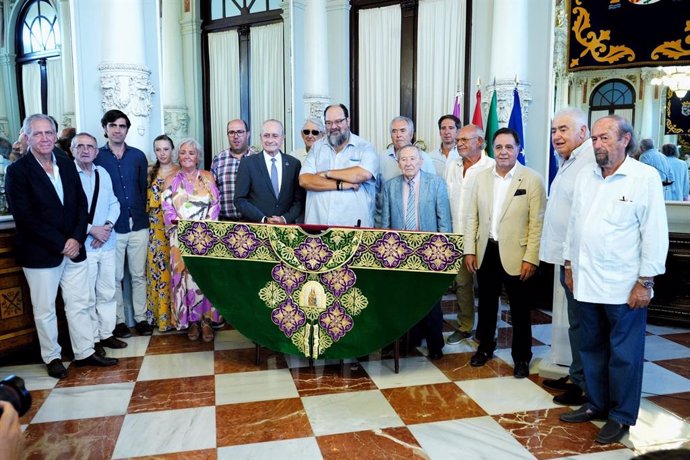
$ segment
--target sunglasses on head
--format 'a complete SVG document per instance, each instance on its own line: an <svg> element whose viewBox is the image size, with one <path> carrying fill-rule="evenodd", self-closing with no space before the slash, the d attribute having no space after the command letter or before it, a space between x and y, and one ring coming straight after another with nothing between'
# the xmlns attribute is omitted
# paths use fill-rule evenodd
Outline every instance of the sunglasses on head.
<svg viewBox="0 0 690 460"><path fill-rule="evenodd" d="M314 136L318 136L320 133L320 131L318 130L313 130L303 129L302 131L302 135L303 134L306 136L310 134Z"/></svg>

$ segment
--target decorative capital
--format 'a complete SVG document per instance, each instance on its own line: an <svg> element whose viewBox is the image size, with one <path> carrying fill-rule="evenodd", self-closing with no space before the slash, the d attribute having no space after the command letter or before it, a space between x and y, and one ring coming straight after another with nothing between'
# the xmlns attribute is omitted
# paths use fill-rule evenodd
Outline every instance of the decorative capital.
<svg viewBox="0 0 690 460"><path fill-rule="evenodd" d="M513 105L513 94L516 84L514 80L505 79L498 80L493 84L487 85L486 90L486 94L491 95L495 88L497 99L497 112L499 124L507 124L509 120ZM529 106L532 100L531 91L531 84L526 82L518 82L517 86L518 94L520 98L523 124L526 125L528 121ZM491 97L483 101L484 112L488 113Z"/></svg>
<svg viewBox="0 0 690 460"><path fill-rule="evenodd" d="M104 112L114 108L121 110L131 116L148 118L150 114L152 105L151 97L155 92L150 79L150 70L146 67L141 65L125 63L104 63L98 66L101 74L100 83L103 95L102 106Z"/></svg>

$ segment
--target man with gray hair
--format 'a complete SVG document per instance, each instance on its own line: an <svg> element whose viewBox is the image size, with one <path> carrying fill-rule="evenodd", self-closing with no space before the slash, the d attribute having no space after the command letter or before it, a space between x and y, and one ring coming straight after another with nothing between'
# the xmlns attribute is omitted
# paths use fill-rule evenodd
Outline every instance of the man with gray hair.
<svg viewBox="0 0 690 460"><path fill-rule="evenodd" d="M315 117L311 117L304 121L300 134L304 143L305 147L294 150L291 155L299 159L303 165L307 155L314 143L323 137L325 129L322 121Z"/></svg>
<svg viewBox="0 0 690 460"><path fill-rule="evenodd" d="M656 150L652 139L642 139L640 142L640 153L639 161L655 168L660 176L663 188L665 200L672 200L674 179L673 173L669 165L666 157Z"/></svg>
<svg viewBox="0 0 690 460"><path fill-rule="evenodd" d="M572 358L568 376L560 379L546 379L543 384L552 389L565 390L563 394L554 397L554 403L566 405L578 405L586 402L584 377L580 355L581 342L580 313L581 308L578 301L574 299L572 293L565 285L565 274L563 254L563 243L565 238L573 200L573 191L577 175L584 168L595 163L594 153L587 123L587 116L582 110L575 108L564 108L554 115L551 130L551 141L560 158L560 166L551 186L546 208L540 248L540 260L554 265L559 272L560 281L565 291L567 303L566 313L555 307L553 312L555 319L567 313L568 323L568 336Z"/></svg>

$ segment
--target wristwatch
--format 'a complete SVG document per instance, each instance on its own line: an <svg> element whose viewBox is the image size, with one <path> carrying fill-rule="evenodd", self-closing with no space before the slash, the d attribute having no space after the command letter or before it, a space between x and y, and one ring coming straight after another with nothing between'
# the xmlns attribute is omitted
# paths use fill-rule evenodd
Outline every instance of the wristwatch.
<svg viewBox="0 0 690 460"><path fill-rule="evenodd" d="M641 285L646 289L650 289L653 288L654 284L654 281L650 279L646 279L638 278L637 282Z"/></svg>

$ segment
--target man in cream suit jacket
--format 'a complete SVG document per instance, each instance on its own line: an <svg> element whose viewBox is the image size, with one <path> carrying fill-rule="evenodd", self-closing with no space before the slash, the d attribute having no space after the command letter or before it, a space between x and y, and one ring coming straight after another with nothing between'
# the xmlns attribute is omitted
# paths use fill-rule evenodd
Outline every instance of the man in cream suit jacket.
<svg viewBox="0 0 690 460"><path fill-rule="evenodd" d="M496 164L494 168L482 172L476 178L466 220L466 229L464 234L465 264L470 272L477 273L479 289L478 323L476 336L480 343L478 350L471 360L471 366L483 366L492 356L496 345L494 339L497 319L498 303L502 283L506 285L509 301L513 328L512 356L515 363L514 374L518 379L529 376L529 363L531 359L531 330L527 280L534 274L539 263L539 249L546 198L542 178L534 171L517 163L517 157L520 150L520 136L511 128L501 128L495 134L493 140Z"/></svg>

